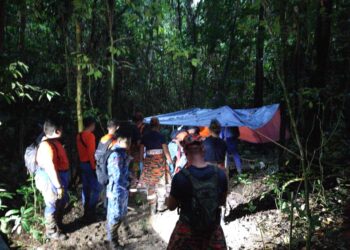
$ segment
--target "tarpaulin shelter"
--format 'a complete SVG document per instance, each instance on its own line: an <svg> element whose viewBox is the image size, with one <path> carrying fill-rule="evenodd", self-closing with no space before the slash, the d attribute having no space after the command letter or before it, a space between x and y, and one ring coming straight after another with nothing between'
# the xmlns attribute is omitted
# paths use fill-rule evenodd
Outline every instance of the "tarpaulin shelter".
<svg viewBox="0 0 350 250"><path fill-rule="evenodd" d="M280 115L279 104L275 104L271 105L265 106L259 108L247 109L232 109L228 106L224 106L216 109L206 109L194 108L160 115L156 115L162 125L189 126L209 126L212 119L216 119L221 123L222 127L239 127L240 133L240 139L243 140L254 143L264 143L272 141L278 141L280 134L280 121L281 123ZM151 117L145 118L145 122L149 123Z"/></svg>

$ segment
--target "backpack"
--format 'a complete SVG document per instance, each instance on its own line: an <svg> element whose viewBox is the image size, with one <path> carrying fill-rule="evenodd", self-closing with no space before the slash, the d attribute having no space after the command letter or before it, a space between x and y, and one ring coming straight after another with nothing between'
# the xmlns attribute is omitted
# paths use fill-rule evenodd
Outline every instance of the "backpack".
<svg viewBox="0 0 350 250"><path fill-rule="evenodd" d="M36 159L38 148L39 146L40 145L35 142L34 141L31 145L26 148L24 156L25 167L26 167L29 174L34 174L38 168L38 165Z"/></svg>
<svg viewBox="0 0 350 250"><path fill-rule="evenodd" d="M180 218L189 225L194 232L211 232L215 230L220 221L220 210L218 188L219 180L217 167L214 167L214 173L211 177L206 180L199 180L191 175L191 173L185 168L181 170L181 173L185 175L190 181L192 186L191 211L189 214L180 213Z"/></svg>
<svg viewBox="0 0 350 250"><path fill-rule="evenodd" d="M110 155L110 154L114 151L109 149L109 147L113 140L113 138L112 138L108 140L108 141L104 143L100 142L95 152L96 167L96 171L97 179L100 184L104 186L108 184L108 177L107 162Z"/></svg>
<svg viewBox="0 0 350 250"><path fill-rule="evenodd" d="M25 165L29 174L34 174L39 167L37 163L37 153L39 146L42 141L40 140L43 138L44 134L42 132L31 145L27 147L25 151L24 158ZM50 140L44 140L47 141L49 143L51 147L53 146L57 152L56 144L50 142Z"/></svg>

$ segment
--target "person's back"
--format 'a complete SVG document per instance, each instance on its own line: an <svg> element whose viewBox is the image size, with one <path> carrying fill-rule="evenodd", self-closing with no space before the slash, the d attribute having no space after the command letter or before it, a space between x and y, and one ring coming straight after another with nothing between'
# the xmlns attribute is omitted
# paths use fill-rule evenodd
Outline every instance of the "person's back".
<svg viewBox="0 0 350 250"><path fill-rule="evenodd" d="M109 181L107 187L107 197L110 198L117 197L119 201L123 196L127 196L128 192L128 188L129 182L128 178L129 176L129 167L128 169L129 158L126 152L126 148L121 148L117 145L115 145L110 149L114 151L110 156L108 160L108 165L107 165ZM126 209L125 207L122 209Z"/></svg>
<svg viewBox="0 0 350 250"><path fill-rule="evenodd" d="M95 137L93 133L95 129L95 121L92 117L88 117L84 119L84 130L77 135L76 140L80 163L81 174L83 186L82 193L82 200L84 207L84 214L85 218L89 220L94 219L96 206L98 201L100 192L102 187L98 182L96 175L96 165L95 156L96 144Z"/></svg>
<svg viewBox="0 0 350 250"><path fill-rule="evenodd" d="M129 141L126 137L119 136L116 140L116 142L111 149L113 151L108 159L108 163L107 167L108 171L108 183L106 192L108 201L107 214L107 236L113 250L119 244L118 230L122 225L121 229L128 230L128 224L126 218L128 202L129 169L128 166L130 162L126 149L128 147Z"/></svg>
<svg viewBox="0 0 350 250"><path fill-rule="evenodd" d="M80 162L89 164L92 169L95 169L95 160L94 155L96 147L96 141L95 136L92 132L88 130L85 130L77 134L76 141L79 158Z"/></svg>
<svg viewBox="0 0 350 250"><path fill-rule="evenodd" d="M146 150L153 150L162 149L162 145L165 143L165 139L163 135L160 132L152 130L150 131L149 131L142 137L141 144L143 144L145 146Z"/></svg>
<svg viewBox="0 0 350 250"><path fill-rule="evenodd" d="M183 139L182 144L187 157L189 167L185 168L175 175L173 179L169 198L167 200L167 204L170 211L180 207L180 216L169 241L167 250L186 249L226 249L226 245L225 238L220 223L220 206L224 205L226 201L227 191L227 178L225 172L217 167L210 165L204 161L204 149L202 141L199 136L189 135Z"/></svg>
<svg viewBox="0 0 350 250"><path fill-rule="evenodd" d="M197 199L196 195L202 190L206 189L206 195L213 199L209 202L213 206L211 210L216 210L215 216L214 214L212 214L213 218L209 218L213 224L212 226L216 226L220 224L220 199L227 191L227 181L226 176L224 171L214 166L210 165L203 168L198 168L192 165L182 170L174 176L173 182L175 183L173 188L171 192L171 195L177 198L180 204L181 209L180 212L180 220L186 223L192 223L192 221L199 218L193 218L197 211L193 211L192 200L193 198ZM199 187L196 191L191 180L193 177Z"/></svg>
<svg viewBox="0 0 350 250"><path fill-rule="evenodd" d="M203 143L205 150L205 161L213 163L223 163L225 160L225 156L227 151L227 147L225 141L220 138L211 136L209 136L209 137L205 139Z"/></svg>
<svg viewBox="0 0 350 250"><path fill-rule="evenodd" d="M221 129L221 125L219 121L215 119L213 119L210 124L209 128L210 132L211 135L205 139L204 143L203 143L205 151L205 161L215 165L223 169L225 169L225 161L227 150L227 146L224 140L223 140L219 137Z"/></svg>

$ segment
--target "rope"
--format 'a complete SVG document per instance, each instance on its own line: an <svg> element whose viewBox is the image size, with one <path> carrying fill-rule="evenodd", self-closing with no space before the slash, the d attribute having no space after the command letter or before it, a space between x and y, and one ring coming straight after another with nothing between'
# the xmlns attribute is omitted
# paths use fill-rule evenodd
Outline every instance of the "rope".
<svg viewBox="0 0 350 250"><path fill-rule="evenodd" d="M278 146L285 150L291 154L295 156L299 159L301 158L300 156L291 150L286 147L275 141L269 137L263 134L256 130L254 132L258 133L261 136L267 139Z"/></svg>

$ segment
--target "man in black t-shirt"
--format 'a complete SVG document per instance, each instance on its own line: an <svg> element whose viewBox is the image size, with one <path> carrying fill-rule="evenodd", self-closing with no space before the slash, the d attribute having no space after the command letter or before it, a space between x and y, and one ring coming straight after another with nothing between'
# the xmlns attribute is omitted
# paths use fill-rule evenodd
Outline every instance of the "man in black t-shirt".
<svg viewBox="0 0 350 250"><path fill-rule="evenodd" d="M178 206L180 209L180 216L169 241L168 250L187 249L203 249L203 245L208 249L227 249L224 235L220 223L220 207L226 203L228 184L227 178L225 172L217 167L209 164L204 160L204 149L202 141L199 136L189 135L184 138L182 145L188 161L188 166L175 175L173 179L169 198L167 200L167 205L170 210L175 210Z"/></svg>

